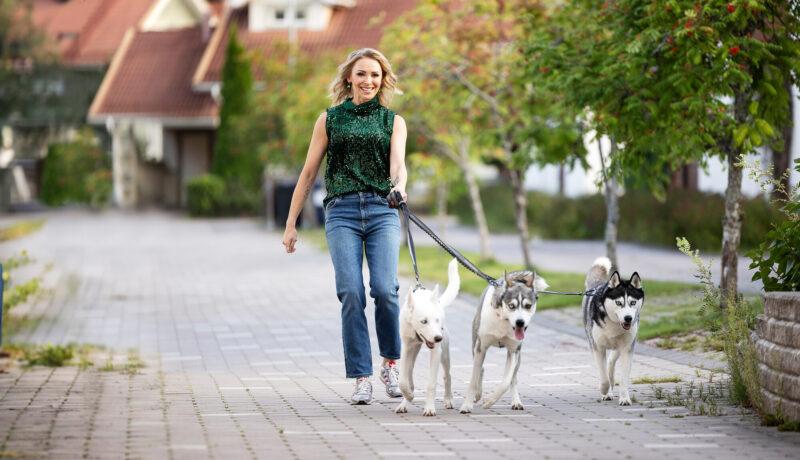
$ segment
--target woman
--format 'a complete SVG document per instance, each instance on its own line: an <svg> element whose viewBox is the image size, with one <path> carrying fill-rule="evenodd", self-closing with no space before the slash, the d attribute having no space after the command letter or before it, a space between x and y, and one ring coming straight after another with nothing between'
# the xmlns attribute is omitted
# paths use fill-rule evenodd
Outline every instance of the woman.
<svg viewBox="0 0 800 460"><path fill-rule="evenodd" d="M387 108L395 89L396 79L386 58L377 50L367 48L352 52L338 70L338 74L331 86L333 106L320 115L315 125L305 164L294 191L282 243L288 253L294 252L297 240L296 219L311 191L312 186L324 156L328 155L325 182L328 193L324 201L326 237L335 272L337 295L341 303L342 334L347 378L356 378L351 404L370 404L372 400L372 362L369 333L365 312L366 300L362 271L362 262L365 254L370 274L370 294L374 300L376 330L382 361L380 374L389 397L401 397L397 382L398 373L395 362L400 356L400 341L398 329L398 290L397 271L401 231L397 211L388 207L386 195L397 190L405 200L407 173L404 162L407 131L404 119Z"/></svg>

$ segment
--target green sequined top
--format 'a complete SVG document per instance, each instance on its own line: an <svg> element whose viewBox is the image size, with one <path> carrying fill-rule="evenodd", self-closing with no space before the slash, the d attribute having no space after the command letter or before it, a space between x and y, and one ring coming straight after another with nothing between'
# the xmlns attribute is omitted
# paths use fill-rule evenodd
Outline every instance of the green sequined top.
<svg viewBox="0 0 800 460"><path fill-rule="evenodd" d="M326 132L328 137L327 158L327 166L324 178L325 185L328 193L324 201L325 206L333 197L350 192L374 190L383 195L387 195L391 189L390 168L390 150L395 112L381 106L377 96L369 101L356 105L349 99L339 105L327 109Z"/></svg>

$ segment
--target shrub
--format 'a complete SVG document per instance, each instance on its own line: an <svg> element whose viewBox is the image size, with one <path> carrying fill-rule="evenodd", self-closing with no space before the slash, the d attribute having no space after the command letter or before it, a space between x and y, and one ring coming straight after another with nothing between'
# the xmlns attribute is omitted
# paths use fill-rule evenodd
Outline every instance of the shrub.
<svg viewBox="0 0 800 460"><path fill-rule="evenodd" d="M218 176L211 174L205 174L196 177L187 183L187 195L188 207L190 215L200 217L253 215L258 214L260 207L260 194L237 181L230 181L226 182Z"/></svg>
<svg viewBox="0 0 800 460"><path fill-rule="evenodd" d="M630 191L620 199L620 220L618 232L620 240L637 242L650 245L673 246L676 237L684 236L691 240L695 246L703 250L719 251L721 247L722 221L724 214L724 198L718 194L681 190L667 191L666 201L660 202L647 192ZM604 239L606 211L603 196L598 194L572 198L555 196L539 192L528 192L528 218L531 233L547 239ZM779 211L762 197L755 197L744 201L744 217L741 245L744 250L758 246L772 222L784 220ZM515 232L512 192L506 184L482 186L481 193L491 232ZM466 197L462 196L455 198L450 210L465 224L474 224L474 217Z"/></svg>
<svg viewBox="0 0 800 460"><path fill-rule="evenodd" d="M781 210L787 219L772 224L772 228L765 232L765 237L758 247L747 254L752 260L750 268L756 270L751 280L762 280L765 291L800 291L800 262L797 257L800 252L800 192L796 189L793 194L784 201ZM774 185L779 186L781 182L772 180L771 174L768 174L769 180ZM800 172L800 159L796 159L795 171ZM783 190L784 195L790 195Z"/></svg>
<svg viewBox="0 0 800 460"><path fill-rule="evenodd" d="M713 282L711 276L711 264L705 265L699 256L699 251L692 252L689 242L684 238L676 238L678 249L693 260L698 269L698 278L703 289L699 314L705 325L712 333L714 339L722 342L730 378L728 382L731 403L746 407L755 407L764 418L758 372L758 360L754 344L750 338L755 326L755 318L758 311L746 303L741 295L724 295Z"/></svg>
<svg viewBox="0 0 800 460"><path fill-rule="evenodd" d="M40 199L47 205L55 206L71 203L88 204L98 208L104 206L110 201L111 187L110 159L101 150L97 144L90 128L86 128L78 132L76 139L70 142L51 144L48 148L48 153L43 163L42 184Z"/></svg>
<svg viewBox="0 0 800 460"><path fill-rule="evenodd" d="M215 216L221 211L225 197L225 184L222 179L212 174L203 174L190 180L187 185L187 195L188 209L191 216Z"/></svg>

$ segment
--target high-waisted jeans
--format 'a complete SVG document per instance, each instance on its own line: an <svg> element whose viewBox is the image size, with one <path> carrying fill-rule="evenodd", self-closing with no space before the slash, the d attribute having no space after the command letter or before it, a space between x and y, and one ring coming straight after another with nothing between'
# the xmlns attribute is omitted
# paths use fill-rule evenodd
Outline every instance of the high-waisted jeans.
<svg viewBox="0 0 800 460"><path fill-rule="evenodd" d="M328 246L334 267L337 295L341 303L342 335L347 379L372 375L372 361L369 332L365 311L366 301L362 267L365 254L370 276L370 294L375 304L375 327L381 357L393 360L399 359L401 350L398 320L399 309L397 272L401 231L397 210L389 208L385 198L371 191L349 193L333 198L326 206L325 226Z"/></svg>

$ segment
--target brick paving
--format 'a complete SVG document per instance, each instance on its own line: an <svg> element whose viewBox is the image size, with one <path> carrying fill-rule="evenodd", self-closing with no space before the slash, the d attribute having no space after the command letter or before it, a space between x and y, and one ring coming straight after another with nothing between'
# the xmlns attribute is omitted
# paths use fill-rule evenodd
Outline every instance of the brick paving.
<svg viewBox="0 0 800 460"><path fill-rule="evenodd" d="M284 254L279 234L266 232L258 222L247 220L194 220L160 212L95 214L71 211L45 215L48 224L38 233L0 246L0 258L27 248L52 293L33 302L23 312L43 318L10 342L96 344L107 348L94 356L109 356L124 364L127 355L138 355L145 365L136 372L103 371L103 361L84 371L75 366L55 368L12 366L0 376L0 455L55 458L119 458L168 459L453 457L458 458L712 458L798 458L800 435L759 426L754 416L723 404L721 416L691 415L684 406L667 406L651 384L634 385L631 393L637 402L627 408L599 400L597 374L583 338L573 328L542 317L527 334L519 376L524 411L511 411L508 395L487 411L478 406L470 416L444 409L439 395L436 417L422 417L428 353L422 351L415 372L417 398L407 414L394 414L398 400L387 399L375 377L376 401L370 406L351 406L347 403L354 383L345 379L338 310L329 256L301 240L296 255ZM476 307L474 297L462 295L448 311L447 324L451 332L455 404L459 408L470 377L470 327ZM709 382L709 373L689 358L643 351L634 358L632 377L680 376L684 383L657 385L666 393ZM501 377L506 352L494 348L487 358L485 389L491 389ZM402 279L401 294L405 294L409 279Z"/></svg>

